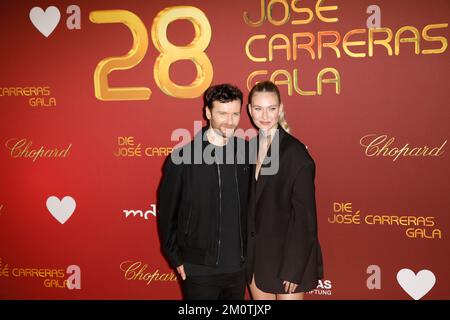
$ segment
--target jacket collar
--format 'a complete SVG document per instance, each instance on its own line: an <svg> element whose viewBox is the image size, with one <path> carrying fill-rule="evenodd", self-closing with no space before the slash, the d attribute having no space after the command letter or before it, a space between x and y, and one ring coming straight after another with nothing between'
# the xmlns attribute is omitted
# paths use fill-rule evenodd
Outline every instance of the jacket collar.
<svg viewBox="0 0 450 320"><path fill-rule="evenodd" d="M279 124L277 130L271 144L268 149L267 154L271 157L276 157L278 165L277 170L278 171L273 174L277 174L280 166L281 153L282 145L285 139L284 138L289 135ZM267 182L270 178L271 175L261 175L261 171L263 167L268 167L274 163L270 163L269 165L262 165L258 179L256 183L255 192L255 202L257 203ZM252 179L254 182L255 176L256 164L254 167ZM273 142L275 139L279 139L275 143ZM272 146L276 146L276 149L273 149ZM272 162L275 160L271 160Z"/></svg>

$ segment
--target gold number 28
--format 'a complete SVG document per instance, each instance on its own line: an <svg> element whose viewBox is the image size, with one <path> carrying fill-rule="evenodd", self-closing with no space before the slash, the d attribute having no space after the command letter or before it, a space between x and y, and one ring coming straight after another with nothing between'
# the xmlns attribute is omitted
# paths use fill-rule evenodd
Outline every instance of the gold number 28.
<svg viewBox="0 0 450 320"><path fill-rule="evenodd" d="M198 8L186 6L168 7L157 14L153 22L151 34L153 43L160 54L155 63L153 72L155 81L160 89L167 95L178 98L195 98L201 95L211 84L213 75L213 68L211 62L205 52L211 39L211 27L205 14ZM151 90L146 87L129 87L111 88L108 83L108 76L112 71L131 69L140 63L145 56L148 48L148 33L141 19L132 12L125 10L104 10L100 11L92 11L89 16L90 20L94 23L122 23L130 29L133 37L133 46L126 55L118 57L107 57L99 62L94 73L94 82L95 94L98 99L111 101L120 100L149 100L151 95ZM188 20L193 24L195 32L194 39L186 46L176 46L167 39L167 29L169 24L180 19ZM186 86L178 85L171 80L169 74L170 65L179 60L189 60L195 63L197 74L192 83Z"/></svg>

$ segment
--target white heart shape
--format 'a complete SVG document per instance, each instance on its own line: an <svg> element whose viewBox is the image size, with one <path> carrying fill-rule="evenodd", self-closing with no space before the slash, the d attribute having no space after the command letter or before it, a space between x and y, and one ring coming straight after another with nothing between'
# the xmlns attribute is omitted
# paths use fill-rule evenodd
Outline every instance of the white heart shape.
<svg viewBox="0 0 450 320"><path fill-rule="evenodd" d="M397 274L397 280L400 285L404 290L407 293L414 299L417 300L421 299L422 297L430 291L436 282L435 274L429 270L424 269L418 272L417 275L410 269L405 268L400 270Z"/></svg>
<svg viewBox="0 0 450 320"><path fill-rule="evenodd" d="M50 6L44 11L39 7L33 7L30 11L29 16L32 23L45 37L48 37L54 30L58 24L60 20L60 13L58 9L54 6Z"/></svg>
<svg viewBox="0 0 450 320"><path fill-rule="evenodd" d="M61 201L55 196L50 196L47 200L46 204L47 208L54 218L63 224L71 217L76 207L76 202L72 197L68 196L64 197Z"/></svg>

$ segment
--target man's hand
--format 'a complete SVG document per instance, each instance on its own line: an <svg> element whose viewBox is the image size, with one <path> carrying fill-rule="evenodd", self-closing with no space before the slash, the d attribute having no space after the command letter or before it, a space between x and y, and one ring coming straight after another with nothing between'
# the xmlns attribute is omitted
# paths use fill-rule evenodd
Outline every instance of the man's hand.
<svg viewBox="0 0 450 320"><path fill-rule="evenodd" d="M186 275L184 269L184 265L181 265L176 268L178 273L179 273L180 277L181 275L182 280L185 280L186 279Z"/></svg>

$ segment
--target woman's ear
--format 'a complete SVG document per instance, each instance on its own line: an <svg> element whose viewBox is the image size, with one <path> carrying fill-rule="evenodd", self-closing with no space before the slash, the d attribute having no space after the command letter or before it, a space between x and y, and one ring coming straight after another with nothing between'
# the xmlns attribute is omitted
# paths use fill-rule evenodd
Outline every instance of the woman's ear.
<svg viewBox="0 0 450 320"><path fill-rule="evenodd" d="M250 103L247 105L249 114L252 116L251 105Z"/></svg>

